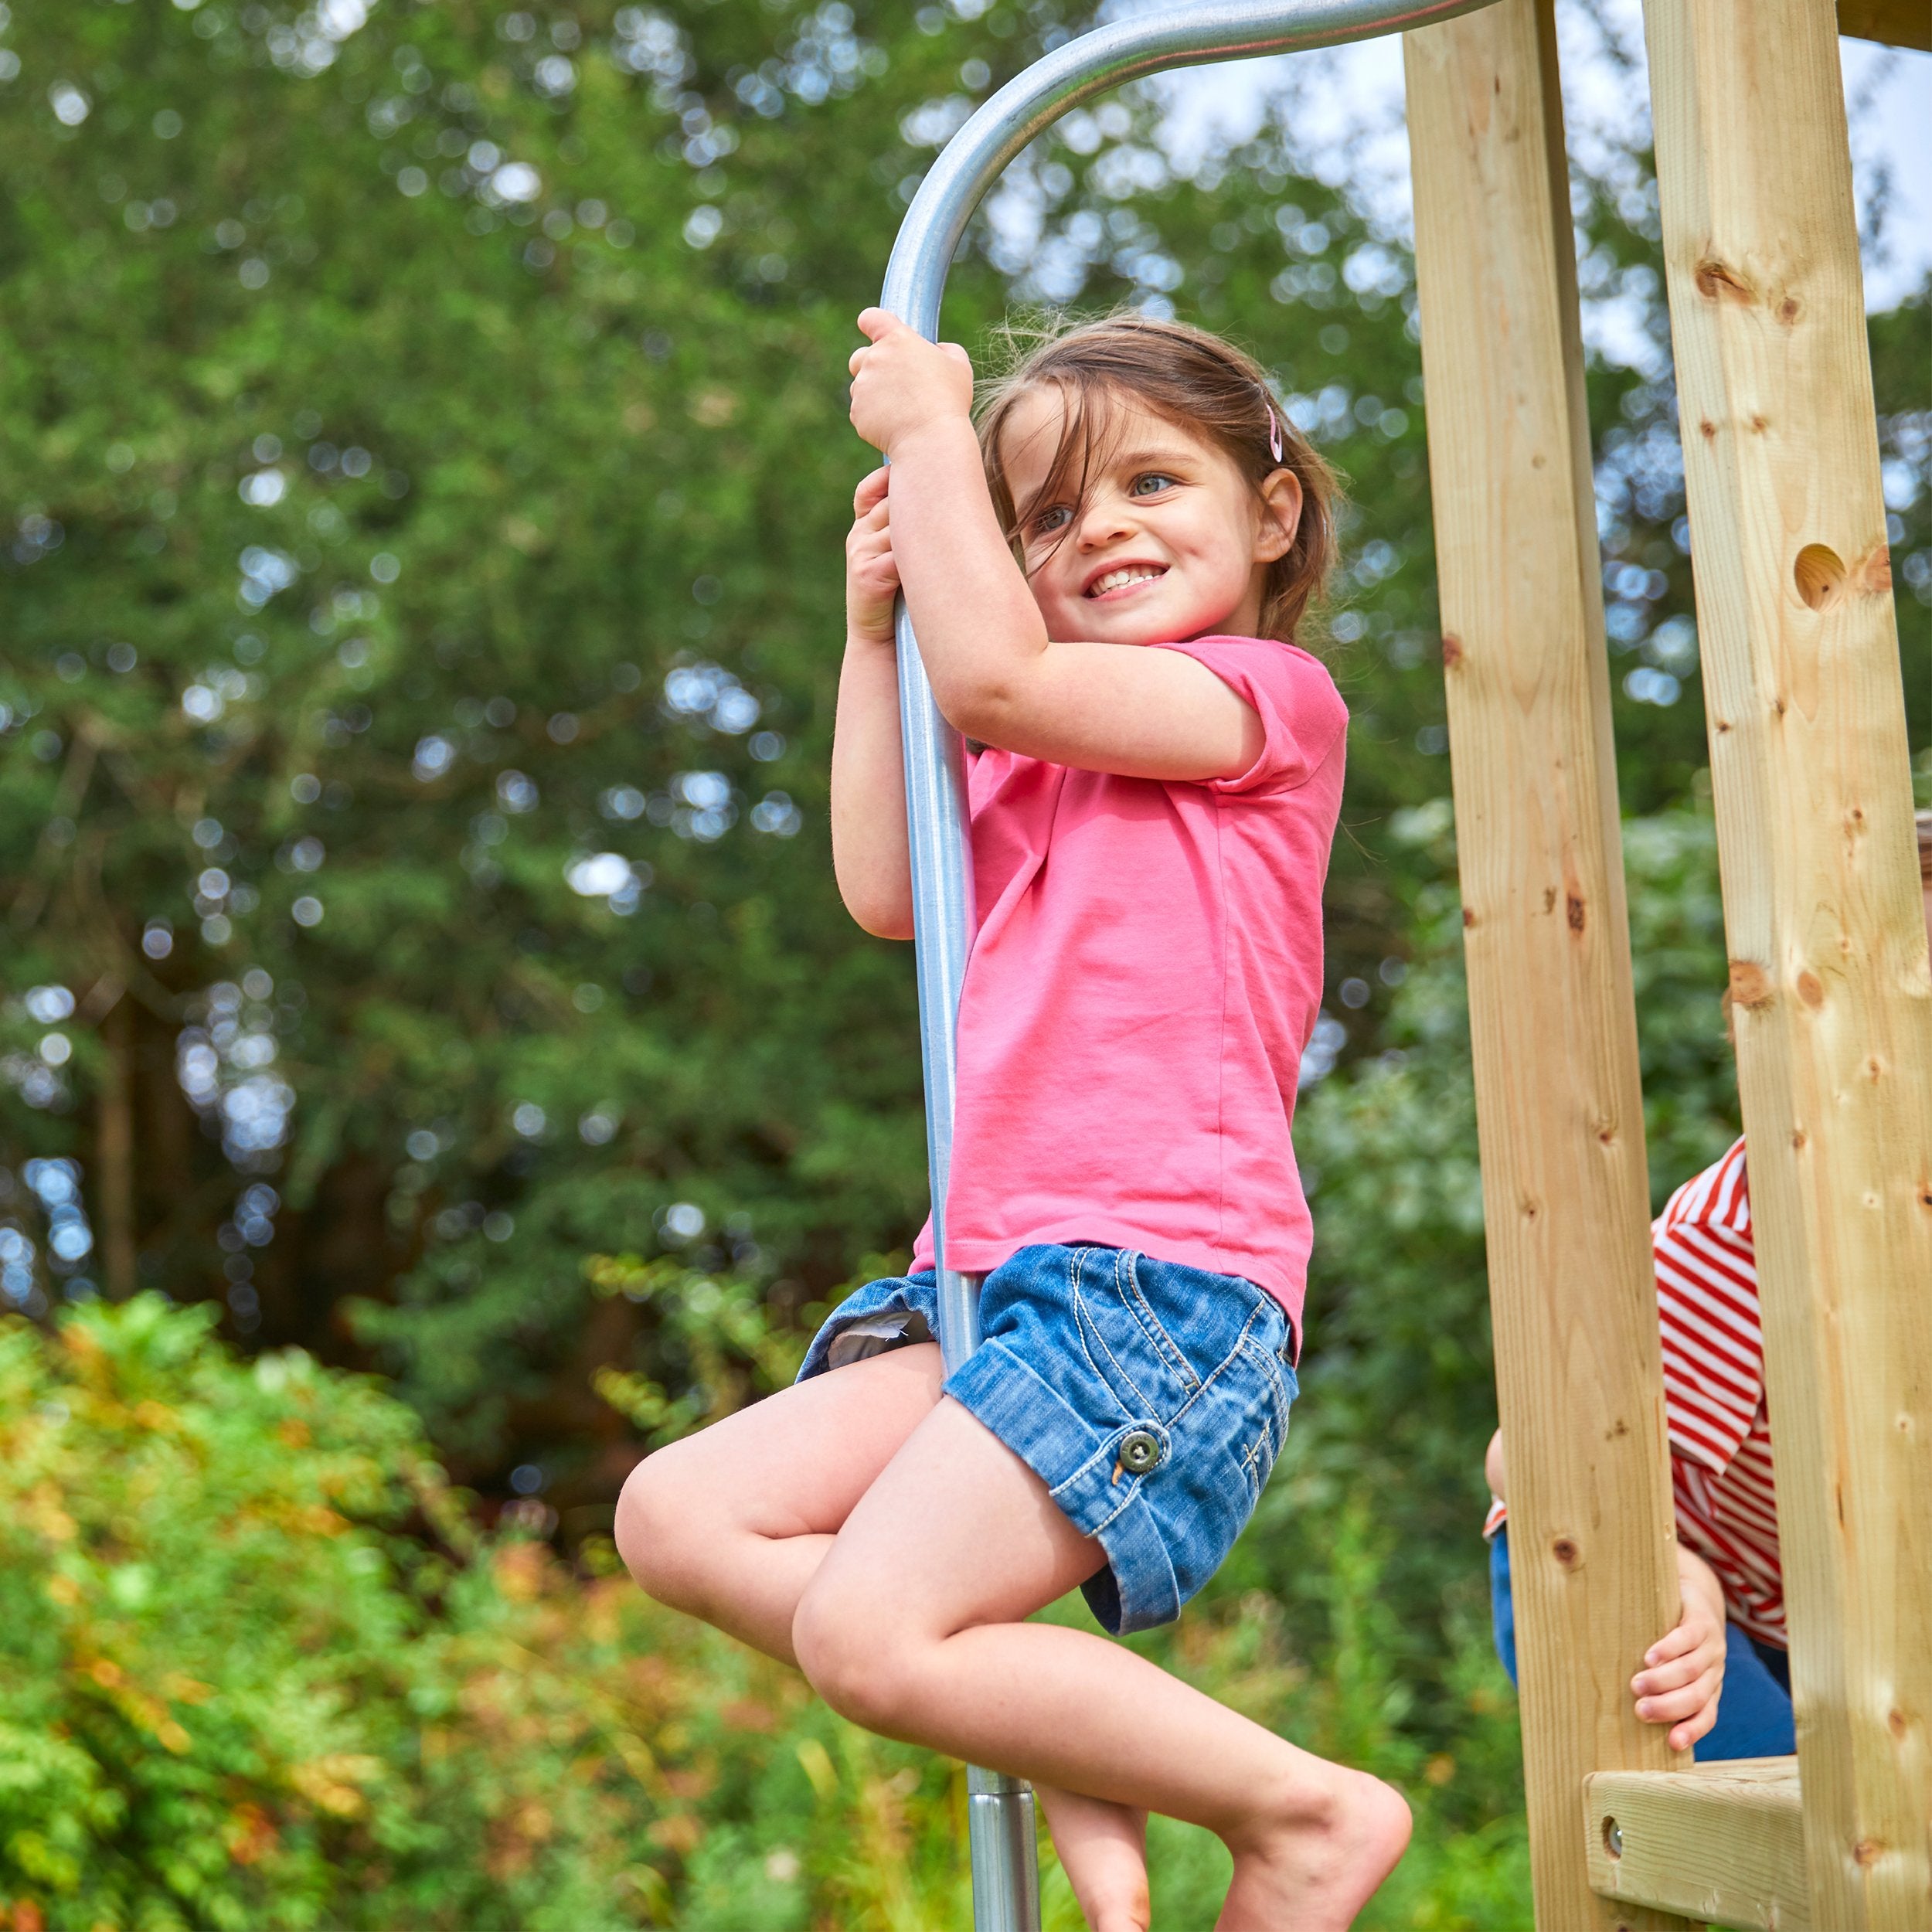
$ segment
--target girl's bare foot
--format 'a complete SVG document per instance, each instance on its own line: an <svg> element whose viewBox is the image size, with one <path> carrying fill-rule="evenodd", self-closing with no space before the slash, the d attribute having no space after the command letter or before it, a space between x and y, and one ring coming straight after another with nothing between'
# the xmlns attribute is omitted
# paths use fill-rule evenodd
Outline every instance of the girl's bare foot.
<svg viewBox="0 0 1932 1932"><path fill-rule="evenodd" d="M1233 1880L1216 1927L1218 1932L1344 1932L1396 1866L1409 1841L1412 1823L1407 1804L1398 1792L1378 1779L1337 1767L1327 1767L1324 1787L1312 1793L1303 1784L1270 1814L1260 1814L1241 1829L1223 1835L1236 1859Z"/></svg>
<svg viewBox="0 0 1932 1932"><path fill-rule="evenodd" d="M1145 1854L1146 1812L1060 1789L1036 1787L1036 1794L1046 1810L1054 1847L1090 1932L1148 1932L1151 1910Z"/></svg>

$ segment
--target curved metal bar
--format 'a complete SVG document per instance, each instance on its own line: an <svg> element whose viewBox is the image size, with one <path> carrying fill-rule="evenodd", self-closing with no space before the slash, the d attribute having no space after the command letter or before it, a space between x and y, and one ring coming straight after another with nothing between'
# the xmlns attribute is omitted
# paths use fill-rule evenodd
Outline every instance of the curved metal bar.
<svg viewBox="0 0 1932 1932"><path fill-rule="evenodd" d="M1330 46L1417 28L1478 10L1493 0L1214 0L1122 20L1077 38L1026 70L982 104L948 144L915 194L893 252L879 305L936 340L946 274L974 209L1009 162L1062 114L1085 99L1147 73L1202 62ZM896 614L897 662L909 821L916 949L942 1358L949 1372L978 1344L978 1281L946 1266L945 1213L957 1084L956 1019L976 917L961 742L935 704L903 599ZM1038 1932L1039 1910L1031 1791L1019 1781L972 1770L970 1808L976 1932Z"/></svg>
<svg viewBox="0 0 1932 1932"><path fill-rule="evenodd" d="M934 340L946 273L971 213L1003 169L1024 146L1079 102L1148 73L1213 61L1332 46L1410 30L1481 9L1494 0L1217 0L1142 15L1102 27L1070 41L1015 77L981 106L952 138L923 179L901 226L887 270L881 305Z"/></svg>

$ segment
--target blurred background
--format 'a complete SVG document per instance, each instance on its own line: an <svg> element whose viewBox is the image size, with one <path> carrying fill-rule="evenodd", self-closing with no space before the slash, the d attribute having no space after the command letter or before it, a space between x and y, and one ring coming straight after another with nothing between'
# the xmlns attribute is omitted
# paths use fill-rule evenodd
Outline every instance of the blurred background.
<svg viewBox="0 0 1932 1932"><path fill-rule="evenodd" d="M903 1259L926 1204L910 949L863 936L844 916L831 875L825 797L850 488L871 459L844 420L852 315L875 295L898 219L932 157L975 103L1094 16L1060 0L86 0L0 10L0 1923L16 1932L285 1926L727 1928L964 1927L961 1796L953 1770L863 1738L779 1673L658 1616L611 1574L614 1499L637 1457L787 1379L842 1287ZM1386 47L1133 87L1068 119L1017 163L975 226L953 275L948 331L975 349L1014 304L1121 304L1197 320L1251 347L1347 478L1346 568L1312 643L1331 662L1354 713L1344 823L1328 891L1329 996L1303 1070L1297 1139L1318 1219L1304 1401L1255 1528L1176 1631L1151 1652L1314 1747L1396 1777L1416 1798L1417 1847L1364 1923L1527 1927L1513 1699L1488 1651L1480 1451L1494 1420L1398 75ZM1656 1196L1715 1156L1737 1131L1718 1002L1724 973L1679 454L1638 22L1624 0L1566 0L1575 215ZM1845 43L1907 705L1916 747L1932 746L1932 293L1923 128L1932 58ZM1157 1826L1162 1923L1213 1921L1219 1849ZM1049 1923L1078 1918L1049 1867Z"/></svg>

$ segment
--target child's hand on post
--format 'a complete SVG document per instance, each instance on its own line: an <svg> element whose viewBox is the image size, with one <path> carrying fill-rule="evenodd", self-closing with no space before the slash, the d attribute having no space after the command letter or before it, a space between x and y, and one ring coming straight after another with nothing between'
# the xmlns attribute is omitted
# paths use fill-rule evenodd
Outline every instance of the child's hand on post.
<svg viewBox="0 0 1932 1932"><path fill-rule="evenodd" d="M846 604L849 641L890 645L893 643L895 599L900 586L892 546L889 525L889 471L882 466L868 474L858 486L854 499L854 522L846 542Z"/></svg>
<svg viewBox="0 0 1932 1932"><path fill-rule="evenodd" d="M1689 1750L1711 1730L1716 1720L1726 1657L1726 1617L1722 1588L1708 1563L1679 1545L1678 1563L1683 1614L1677 1626L1645 1653L1645 1668L1631 1681L1638 1716L1643 1722L1671 1724L1668 1741L1673 1750Z"/></svg>
<svg viewBox="0 0 1932 1932"><path fill-rule="evenodd" d="M901 443L937 424L964 423L970 430L973 387L973 370L966 351L957 343L934 344L884 310L872 307L860 313L857 325L871 344L853 352L849 365L853 378L849 412L854 427L864 439L890 457Z"/></svg>

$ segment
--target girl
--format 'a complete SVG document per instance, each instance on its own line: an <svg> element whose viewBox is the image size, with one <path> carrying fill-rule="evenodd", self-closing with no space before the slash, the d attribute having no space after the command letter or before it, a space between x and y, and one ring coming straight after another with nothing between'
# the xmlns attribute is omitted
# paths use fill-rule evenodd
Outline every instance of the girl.
<svg viewBox="0 0 1932 1932"><path fill-rule="evenodd" d="M871 1283L835 1310L812 1344L795 1387L648 1458L624 1489L619 1547L646 1590L800 1668L832 1707L872 1730L1035 1781L1080 1906L1095 1932L1145 1932L1145 1814L1155 1809L1213 1830L1235 1861L1220 1932L1341 1932L1394 1866L1410 1830L1404 1801L1378 1780L1318 1760L1097 1635L1025 1620L1078 1584L1101 1625L1117 1634L1169 1621L1222 1561L1271 1470L1291 1403L1310 1229L1289 1139L1297 1072L1322 989L1320 896L1341 789L1346 712L1325 670L1287 640L1332 559L1333 490L1325 466L1281 417L1253 362L1202 332L1127 315L1049 334L990 393L975 437L968 359L870 309L852 362L852 420L891 461L860 485L847 553L849 624L832 755L832 829L839 889L861 926L900 939L913 927L894 659L893 596L903 583L939 705L968 740L978 924L957 1023L961 1087L945 1223L948 1264L982 1275L983 1346L942 1381L929 1225L906 1277Z"/></svg>

